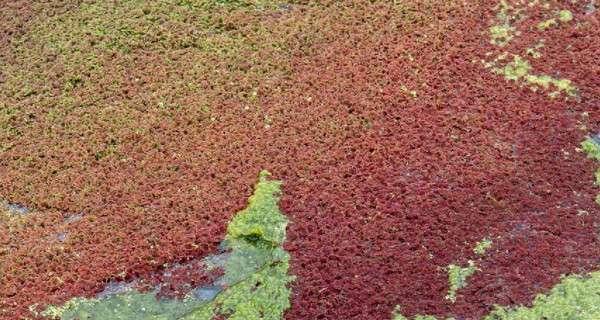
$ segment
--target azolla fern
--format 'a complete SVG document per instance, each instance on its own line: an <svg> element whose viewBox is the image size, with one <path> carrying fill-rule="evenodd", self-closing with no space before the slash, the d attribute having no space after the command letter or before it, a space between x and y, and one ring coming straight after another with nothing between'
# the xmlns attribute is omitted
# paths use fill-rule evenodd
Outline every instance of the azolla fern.
<svg viewBox="0 0 600 320"><path fill-rule="evenodd" d="M225 273L211 288L223 288L207 299L194 293L204 288L197 288L181 299L157 299L153 292L143 293L133 290L97 299L74 298L62 306L49 306L41 315L55 319L114 319L209 320L218 316L233 320L273 320L282 319L284 313L290 306L289 299L291 292L289 285L295 278L288 274L290 256L282 247L285 237L285 231L288 221L278 208L281 182L267 179L269 172L261 171L258 182L246 208L236 214L229 225L225 241L225 246L228 252L224 265Z"/></svg>

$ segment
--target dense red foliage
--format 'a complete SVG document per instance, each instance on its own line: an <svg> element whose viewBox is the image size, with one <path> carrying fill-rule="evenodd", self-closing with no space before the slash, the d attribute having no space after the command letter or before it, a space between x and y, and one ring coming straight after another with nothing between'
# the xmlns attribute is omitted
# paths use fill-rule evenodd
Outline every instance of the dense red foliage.
<svg viewBox="0 0 600 320"><path fill-rule="evenodd" d="M572 79L580 91L578 99L550 99L545 92L535 92L491 73L481 63L487 52L500 53L489 41L487 30L494 13L492 1L421 1L402 11L385 5L355 1L320 7L298 6L288 14L309 16L325 35L309 52L294 52L291 75L259 83L261 113L245 113L236 97L216 96L219 120L200 129L182 120L156 121L151 131L154 140L123 132L120 152L128 156L129 161L88 161L64 176L35 176L36 169L9 165L24 154L36 154L45 142L33 140L0 155L0 193L12 202L30 204L45 214L32 214L26 225L1 241L15 245L2 256L4 274L0 287L1 318L18 319L32 303L59 303L71 297L98 293L106 281L125 271L127 278L148 277L165 263L207 255L216 248L232 215L244 206L259 169L266 169L285 184L281 207L290 219L286 248L292 255L293 300L286 319L388 319L396 304L408 315L420 313L474 320L489 311L493 304L527 304L535 294L554 285L561 274L585 272L600 265L599 210L593 199L597 191L592 181L596 164L574 150L590 130L600 130L600 66L600 40L598 14L585 14L582 4L562 3L573 11L579 27L548 30L542 57L531 62L536 71ZM455 305L444 299L448 289L445 266L476 258L482 271L471 276L468 287L459 291ZM163 58L148 53L128 71L146 79L113 99L127 100L129 95L142 94L155 75L164 71ZM536 31L525 32L504 50L518 54L542 36ZM487 256L478 259L471 248L486 235L495 241ZM48 166L80 151L66 142L60 154L46 154ZM69 232L68 240L59 246L47 239L57 232ZM62 212L85 212L82 220L62 222ZM82 196L77 190L93 184L95 192ZM234 81L246 82L242 73ZM404 16L406 25L396 24Z"/></svg>

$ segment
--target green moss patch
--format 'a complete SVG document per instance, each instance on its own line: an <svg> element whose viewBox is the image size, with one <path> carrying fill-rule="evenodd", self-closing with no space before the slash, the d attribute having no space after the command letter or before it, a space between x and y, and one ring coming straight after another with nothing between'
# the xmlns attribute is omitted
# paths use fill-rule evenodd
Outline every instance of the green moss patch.
<svg viewBox="0 0 600 320"><path fill-rule="evenodd" d="M600 272L594 272L584 276L574 275L566 277L546 294L540 294L535 298L531 307L507 307L495 306L495 309L482 320L593 320L600 319ZM392 316L392 320L407 320L410 319L399 314L399 310L397 307ZM411 319L418 320L437 320L437 317L418 315Z"/></svg>
<svg viewBox="0 0 600 320"><path fill-rule="evenodd" d="M484 239L476 243L476 245L474 249L473 250L476 254L481 256L484 255L487 250L492 247L493 241L487 238L484 238Z"/></svg>
<svg viewBox="0 0 600 320"><path fill-rule="evenodd" d="M554 89L549 95L553 97L561 93L565 93L570 96L575 96L579 90L572 84L571 80L562 78L560 79L543 74L533 74L530 62L518 55L513 55L513 60L505 64L501 67L495 67L495 65L504 59L504 56L498 57L500 58L490 64L494 73L505 76L503 77L508 80L520 82L524 83L533 90L535 91L540 88L545 90Z"/></svg>
<svg viewBox="0 0 600 320"><path fill-rule="evenodd" d="M588 157L594 159L598 161L600 161L600 144L599 144L592 139L590 138L589 138L584 141L581 144L583 151L587 153Z"/></svg>
<svg viewBox="0 0 600 320"><path fill-rule="evenodd" d="M464 288L467 284L467 280L477 269L473 261L469 261L467 266L463 267L456 265L452 264L448 266L449 292L445 298L455 303L456 299L456 293L459 289Z"/></svg>
<svg viewBox="0 0 600 320"><path fill-rule="evenodd" d="M489 28L490 42L500 48L505 47L515 36L519 36L522 32L528 32L532 30L519 30L514 27L515 23L526 19L530 8L541 5L543 10L549 13L549 18L537 24L537 29L542 31L557 25L573 20L573 14L568 10L559 10L553 7L547 2L534 1L527 3L511 3L501 0L496 7L496 16ZM563 93L569 96L576 96L578 92L576 88L569 79L560 79L544 74L535 74L531 65L526 59L522 58L521 53L512 52L498 52L493 60L483 61L484 65L492 70L495 74L503 75L506 79L520 82L530 87L533 91L552 89L548 94L552 99ZM526 49L522 55L526 55L536 59L541 57L540 48L544 46L544 39L539 39L539 43ZM504 61L509 56L513 56L513 61Z"/></svg>
<svg viewBox="0 0 600 320"><path fill-rule="evenodd" d="M532 307L518 307L514 308L502 307L496 307L494 311L484 318L486 320L540 320L544 319L561 320L591 320L600 319L600 272L595 272L585 276L579 276L575 275L566 277L547 294L540 294L534 300Z"/></svg>
<svg viewBox="0 0 600 320"><path fill-rule="evenodd" d="M568 10L560 10L555 14L556 18L551 18L538 23L537 28L542 31L543 31L554 26L556 26L560 23L565 23L570 21L573 20L573 14Z"/></svg>
<svg viewBox="0 0 600 320"><path fill-rule="evenodd" d="M490 27L490 42L495 45L504 46L513 39L516 29L510 25L504 24L502 25L495 25Z"/></svg>
<svg viewBox="0 0 600 320"><path fill-rule="evenodd" d="M60 306L50 306L41 314L49 318L66 320L67 319L141 319L166 320L170 319L209 320L218 315L231 319L248 320L271 320L282 319L284 312L290 307L289 298L292 292L288 287L294 278L288 274L290 256L282 247L285 237L285 231L288 221L278 208L281 182L267 179L269 172L261 171L258 182L246 208L238 213L229 224L225 244L230 253L225 265L225 275L217 281L225 289L217 294L210 300L201 299L191 292L182 299L157 299L153 292L143 293L131 290L101 298L75 298Z"/></svg>
<svg viewBox="0 0 600 320"><path fill-rule="evenodd" d="M594 159L600 162L600 144L595 140L591 138L588 138L581 143L582 150L586 153L589 158ZM598 168L595 173L595 184L600 186L600 168ZM600 193L595 197L595 202L600 206Z"/></svg>

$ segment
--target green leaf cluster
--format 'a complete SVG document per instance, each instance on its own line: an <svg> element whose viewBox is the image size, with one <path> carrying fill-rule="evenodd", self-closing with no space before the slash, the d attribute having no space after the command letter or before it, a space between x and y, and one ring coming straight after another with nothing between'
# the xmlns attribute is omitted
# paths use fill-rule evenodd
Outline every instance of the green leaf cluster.
<svg viewBox="0 0 600 320"><path fill-rule="evenodd" d="M282 320L284 312L290 307L289 299L291 292L289 285L295 278L288 274L290 256L282 247L285 237L285 231L288 221L278 208L281 182L268 180L268 171L261 171L258 182L246 208L238 213L229 224L225 242L229 255L224 265L226 274L216 282L225 289L209 301L196 297L192 292L182 299L157 299L153 292L142 293L132 290L102 298L75 298L60 306L49 306L41 315L55 319L70 320L80 319L149 320L209 320L219 315L231 320Z"/></svg>

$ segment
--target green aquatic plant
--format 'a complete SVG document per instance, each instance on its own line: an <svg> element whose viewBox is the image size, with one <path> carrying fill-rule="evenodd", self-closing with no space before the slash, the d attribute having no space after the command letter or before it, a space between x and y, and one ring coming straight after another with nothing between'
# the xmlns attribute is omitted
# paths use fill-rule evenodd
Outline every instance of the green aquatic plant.
<svg viewBox="0 0 600 320"><path fill-rule="evenodd" d="M285 231L287 224L287 219L281 212L278 207L281 182L277 181L267 180L269 172L261 171L254 193L250 198L247 208L241 211L234 217L229 225L226 240L227 245L231 250L231 255L225 266L225 282L234 284L217 297L214 303L194 311L184 318L189 320L204 319L204 314L211 314L208 310L212 308L212 313L222 315L232 320L273 320L282 319L284 311L290 307L289 298L292 291L287 287L295 278L287 274L290 256L282 247L285 236Z"/></svg>
<svg viewBox="0 0 600 320"><path fill-rule="evenodd" d="M476 245L473 250L477 255L484 255L487 250L487 249L491 248L491 247L493 243L490 239L486 238L484 238L484 239L476 243Z"/></svg>
<svg viewBox="0 0 600 320"><path fill-rule="evenodd" d="M197 306L201 303L189 296L181 300L173 299L157 300L153 293L142 293L132 290L124 293L114 295L104 298L93 299L81 298L75 298L70 300L62 306L50 306L41 314L52 319L113 319L117 320L134 319L146 320L155 319L178 319Z"/></svg>
<svg viewBox="0 0 600 320"><path fill-rule="evenodd" d="M582 150L587 154L588 158L594 159L600 162L600 144L591 138L588 138L581 143ZM598 168L595 173L595 181L596 185L600 186L600 168ZM600 206L600 193L595 197L595 202Z"/></svg>
<svg viewBox="0 0 600 320"><path fill-rule="evenodd" d="M600 319L600 272L593 272L587 275L573 275L562 278L560 283L555 286L546 294L540 294L536 296L531 307L518 306L516 307L508 307L496 306L492 312L483 318L483 320L593 320ZM410 320L399 313L399 306L394 311L392 315L392 320ZM416 315L412 320L436 320L437 318L433 316Z"/></svg>
<svg viewBox="0 0 600 320"><path fill-rule="evenodd" d="M534 91L539 88L548 89L553 88L556 90L549 94L551 96L555 96L561 92L563 92L570 96L575 96L577 93L577 88L573 85L571 80L562 78L556 78L543 74L533 74L530 62L518 55L513 55L513 60L507 63L502 67L495 67L496 64L505 58L505 56L500 56L492 63L488 64L489 67L492 67L492 71L497 74L502 75L508 80L525 83Z"/></svg>
<svg viewBox="0 0 600 320"><path fill-rule="evenodd" d="M501 46L505 46L513 38L516 29L509 25L504 24L502 25L494 25L490 27L490 31L491 43L495 45Z"/></svg>
<svg viewBox="0 0 600 320"><path fill-rule="evenodd" d="M545 319L560 320L593 320L600 319L600 272L593 272L586 276L573 275L568 277L564 277L548 294L540 294L534 299L532 307L524 307L522 306L514 308L496 306L494 311L484 318L484 320L541 320Z"/></svg>
<svg viewBox="0 0 600 320"><path fill-rule="evenodd" d="M589 138L588 138L582 142L581 146L584 152L587 153L588 157L594 159L598 161L600 161L600 144L596 143L593 139Z"/></svg>
<svg viewBox="0 0 600 320"><path fill-rule="evenodd" d="M538 23L537 26L538 30L542 31L547 29L558 24L557 20L555 18L551 18Z"/></svg>
<svg viewBox="0 0 600 320"><path fill-rule="evenodd" d="M571 11L567 10L562 10L557 13L559 21L564 22L568 22L572 20L573 19L573 15Z"/></svg>
<svg viewBox="0 0 600 320"><path fill-rule="evenodd" d="M190 293L182 299L157 299L152 292L144 293L129 289L124 292L100 298L74 298L61 306L50 306L40 314L53 319L102 319L179 320L209 320L218 315L234 320L279 320L290 306L289 300L291 293L289 285L295 278L288 274L290 256L282 247L285 237L285 231L288 221L278 207L281 185L280 181L268 180L269 173L263 170L259 176L259 180L246 208L236 214L228 226L225 242L225 246L229 251L229 255L224 265L225 275L218 281L224 283L224 289L209 299L201 299Z"/></svg>
<svg viewBox="0 0 600 320"><path fill-rule="evenodd" d="M573 15L571 11L567 10L561 10L556 13L556 17L545 20L539 23L538 22L537 28L542 31L543 31L551 27L559 24L559 22L564 23L571 21L573 19Z"/></svg>
<svg viewBox="0 0 600 320"><path fill-rule="evenodd" d="M456 293L459 289L464 288L467 284L467 280L477 269L473 261L468 261L468 266L464 267L452 264L448 266L449 292L445 298L455 303L456 299Z"/></svg>
<svg viewBox="0 0 600 320"><path fill-rule="evenodd" d="M569 96L576 96L578 92L576 88L569 79L565 79L555 78L549 75L543 74L535 74L532 67L529 62L518 54L505 51L497 54L493 60L483 61L484 65L495 73L504 76L507 80L511 80L523 83L536 92L540 87L545 90L551 88L555 89L547 94L552 98L555 98L563 92ZM541 5L544 10L551 10L550 3L542 1L535 1L527 3L510 3L504 0L501 0L495 8L496 12L496 17L489 28L489 32L490 42L494 45L501 48L507 45L515 36L519 36L522 30L519 30L513 26L515 22L525 19L528 8ZM556 10L551 18L537 23L537 28L542 31L559 24L568 22L573 20L573 14L568 10ZM540 43L525 50L524 54L535 59L541 58L541 53L537 50L544 46L544 39L540 39ZM504 61L510 54L513 58L513 61ZM491 56L492 52L487 53Z"/></svg>
<svg viewBox="0 0 600 320"><path fill-rule="evenodd" d="M506 45L516 36L520 35L520 33L511 23L521 18L523 9L510 5L506 0L501 0L495 8L497 12L494 25L490 26L489 30L490 36L490 43L503 48Z"/></svg>
<svg viewBox="0 0 600 320"><path fill-rule="evenodd" d="M495 45L500 46L504 46L510 42L514 37L516 30L515 28L507 24L500 25L495 25L491 26L489 30L490 34L490 42Z"/></svg>

